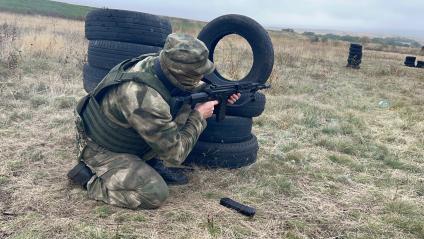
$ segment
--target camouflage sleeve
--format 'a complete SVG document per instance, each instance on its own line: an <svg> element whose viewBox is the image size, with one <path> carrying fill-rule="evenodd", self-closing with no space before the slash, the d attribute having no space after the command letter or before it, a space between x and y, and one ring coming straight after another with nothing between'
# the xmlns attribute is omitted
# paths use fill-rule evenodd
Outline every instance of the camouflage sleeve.
<svg viewBox="0 0 424 239"><path fill-rule="evenodd" d="M153 149L159 159L163 160L168 165L178 165L182 163L190 152L197 141L199 136L206 127L206 122L201 116L199 112L191 109L187 121L180 128L173 120L170 111L170 107L157 91L147 86L137 83L130 83L128 86L121 88L126 93L119 93L126 98L121 100L120 108L129 125L134 128Z"/></svg>

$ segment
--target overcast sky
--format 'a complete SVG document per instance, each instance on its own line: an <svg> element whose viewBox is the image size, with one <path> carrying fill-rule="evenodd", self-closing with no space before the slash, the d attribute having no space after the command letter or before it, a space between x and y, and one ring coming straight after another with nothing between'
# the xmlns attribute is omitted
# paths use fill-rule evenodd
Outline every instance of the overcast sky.
<svg viewBox="0 0 424 239"><path fill-rule="evenodd" d="M408 35L420 35L424 38L424 0L298 0L293 1L283 0L212 0L206 1L184 0L177 1L151 0L59 0L63 2L75 3L90 6L133 10L163 15L193 19L208 21L223 14L236 13L250 16L265 26L270 27L281 27L336 30L390 33Z"/></svg>

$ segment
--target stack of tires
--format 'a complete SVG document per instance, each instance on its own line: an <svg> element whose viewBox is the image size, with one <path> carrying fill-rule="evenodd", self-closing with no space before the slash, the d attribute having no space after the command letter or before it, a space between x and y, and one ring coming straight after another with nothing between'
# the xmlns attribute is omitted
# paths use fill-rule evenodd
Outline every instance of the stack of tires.
<svg viewBox="0 0 424 239"><path fill-rule="evenodd" d="M207 127L200 136L197 143L187 158L184 164L191 165L195 165L210 168L237 168L249 165L256 161L259 145L256 137L252 132L252 126L253 122L252 117L256 117L263 113L266 100L264 94L257 92L254 96L255 100L250 100L246 97L242 97L241 101L249 100L246 104L237 103L227 109L227 115L224 120L217 122L215 114L207 120Z"/></svg>
<svg viewBox="0 0 424 239"><path fill-rule="evenodd" d="M417 61L417 63L416 67L419 68L424 68L424 61Z"/></svg>
<svg viewBox="0 0 424 239"><path fill-rule="evenodd" d="M171 23L168 20L155 15L138 12L110 9L98 9L87 13L85 24L85 37L89 40L88 53L88 63L84 65L83 72L83 79L84 89L88 92L92 91L108 72L112 68L124 60L148 53L152 53L160 51L164 44L166 38L172 31Z"/></svg>
<svg viewBox="0 0 424 239"><path fill-rule="evenodd" d="M362 59L362 45L353 43L350 46L349 50L348 63L346 67L350 67L354 69L359 69Z"/></svg>
<svg viewBox="0 0 424 239"><path fill-rule="evenodd" d="M405 64L405 66L411 67L415 67L416 57L414 56L406 56L404 64Z"/></svg>
<svg viewBox="0 0 424 239"><path fill-rule="evenodd" d="M259 92L253 93L242 93L242 97L233 105L227 105L226 112L226 117L223 121L217 122L215 115L208 120L208 125L204 132L201 134L197 143L187 158L184 164L191 165L195 165L210 168L237 168L249 165L256 161L258 149L258 142L256 137L252 132L252 118L261 115L264 110L266 101L265 95ZM222 16L215 19L206 25L199 34L198 38L204 42L210 51L209 59L213 61L214 57L214 50L220 39L230 34L237 34L246 39L250 45L253 52L253 64L249 73L239 81L248 82L258 82L263 83L267 81L272 71L274 60L274 53L272 44L269 35L263 27L251 18L239 15L232 14ZM229 80L226 79L215 70L212 74L205 77L217 84L228 84Z"/></svg>

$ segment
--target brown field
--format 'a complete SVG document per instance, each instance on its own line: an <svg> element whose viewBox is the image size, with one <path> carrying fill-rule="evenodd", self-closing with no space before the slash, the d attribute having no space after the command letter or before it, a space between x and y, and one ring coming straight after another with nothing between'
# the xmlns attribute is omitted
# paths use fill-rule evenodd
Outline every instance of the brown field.
<svg viewBox="0 0 424 239"><path fill-rule="evenodd" d="M0 238L253 238L424 238L424 69L415 69L402 66L405 55L400 53L365 50L360 71L345 68L348 44L341 42L313 43L297 35L272 32L275 54L275 65L270 81L273 88L267 91L266 113L255 119L254 129L261 144L257 164L238 170L196 170L192 175L189 185L171 188L170 198L162 208L150 211L121 209L88 199L84 191L68 182L65 175L75 162L73 111L76 101L85 94L82 85L82 67L86 58L87 42L84 38L83 22L47 17L16 15L0 12ZM242 76L251 62L243 61L250 50L239 38L220 44L218 68L235 78ZM230 197L257 208L257 216L249 219L220 206L218 202L222 196Z"/></svg>

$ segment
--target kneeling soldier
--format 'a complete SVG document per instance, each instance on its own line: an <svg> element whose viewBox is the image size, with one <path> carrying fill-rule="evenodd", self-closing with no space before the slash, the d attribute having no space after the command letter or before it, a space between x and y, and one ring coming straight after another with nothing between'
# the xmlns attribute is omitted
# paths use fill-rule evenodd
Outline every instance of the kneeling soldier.
<svg viewBox="0 0 424 239"><path fill-rule="evenodd" d="M86 188L90 198L121 207L150 209L160 207L168 196L168 184L184 184L188 182L187 177L178 168L168 168L168 166L178 166L183 162L192 149L206 125L206 119L213 114L214 107L218 102L212 101L197 105L193 110L189 104L177 109L173 105L174 97L198 90L202 87L200 82L204 75L214 71L214 65L208 58L209 51L203 43L197 39L185 34L170 34L166 40L163 50L158 54L143 55L137 58L127 60L114 67L92 92L79 101L76 111L77 137L79 149L79 163L67 174L71 179ZM228 99L228 103L234 103L241 95L235 94Z"/></svg>

